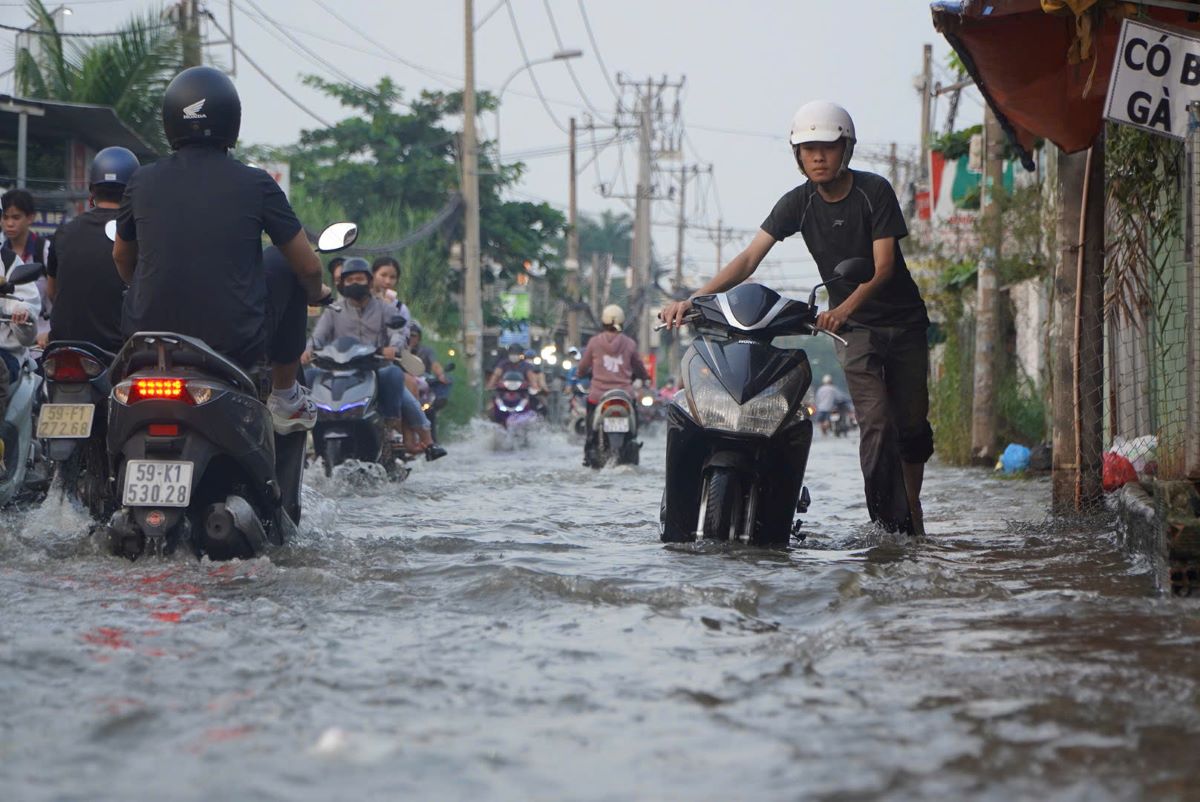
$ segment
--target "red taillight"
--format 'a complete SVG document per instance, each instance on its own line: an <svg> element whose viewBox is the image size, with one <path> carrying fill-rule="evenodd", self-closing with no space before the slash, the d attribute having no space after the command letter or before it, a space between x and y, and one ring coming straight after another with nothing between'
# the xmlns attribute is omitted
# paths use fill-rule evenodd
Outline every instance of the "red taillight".
<svg viewBox="0 0 1200 802"><path fill-rule="evenodd" d="M176 424L151 424L148 428L148 432L150 436L161 437L173 437L179 435L179 426Z"/></svg>
<svg viewBox="0 0 1200 802"><path fill-rule="evenodd" d="M43 367L46 378L52 381L64 383L79 382L86 382L100 375L105 368L102 364L87 354L73 349L62 349L53 352L43 363Z"/></svg>
<svg viewBox="0 0 1200 802"><path fill-rule="evenodd" d="M128 403L133 403L146 400L165 400L180 401L190 404L194 403L186 388L185 381L181 379L165 378L138 378L133 381L129 394Z"/></svg>

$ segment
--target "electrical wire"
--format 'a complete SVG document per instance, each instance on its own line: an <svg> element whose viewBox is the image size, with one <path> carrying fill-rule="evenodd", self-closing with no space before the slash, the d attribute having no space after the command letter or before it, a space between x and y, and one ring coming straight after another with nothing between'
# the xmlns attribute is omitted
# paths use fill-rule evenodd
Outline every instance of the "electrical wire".
<svg viewBox="0 0 1200 802"><path fill-rule="evenodd" d="M245 51L242 47L235 42L216 20L211 12L206 12L210 22L231 44L238 54L242 56L250 65L257 72L273 87L296 106L325 127L332 127L331 123L310 109L286 90L268 73L259 66Z"/></svg>
<svg viewBox="0 0 1200 802"><path fill-rule="evenodd" d="M313 0L313 2L332 16L354 33L377 48L381 51L389 54L389 58L421 73L432 79L456 88L461 86L461 76L453 82L444 77L445 73L440 73L391 53L390 49L356 26L332 8L323 0Z"/></svg>
<svg viewBox="0 0 1200 802"><path fill-rule="evenodd" d="M378 93L371 88L360 83L351 76L302 43L272 18L253 0L243 0L253 9L268 23L276 29L303 54L308 56L311 60L322 66L332 75L365 93L375 97L379 97ZM245 12L241 7L241 3L237 2L234 6ZM261 21L255 20L262 27L266 28Z"/></svg>
<svg viewBox="0 0 1200 802"><path fill-rule="evenodd" d="M578 4L593 52L601 68L603 76L615 98L620 102L621 98L621 93L611 79L608 69L602 57L600 49L584 4L584 0L578 0Z"/></svg>
<svg viewBox="0 0 1200 802"><path fill-rule="evenodd" d="M564 63L576 88L588 109L598 115L604 114L593 103L585 91L569 59L565 59ZM554 37L560 52L566 49L552 11L549 0L543 0L543 6L547 14Z"/></svg>
<svg viewBox="0 0 1200 802"><path fill-rule="evenodd" d="M123 36L128 31L104 32L71 32L49 31L31 28L26 28L5 24L0 24L0 30L6 30L28 35L62 38L99 38ZM141 30L157 30L176 27L175 23L164 23L155 25L146 26Z"/></svg>
<svg viewBox="0 0 1200 802"><path fill-rule="evenodd" d="M545 111L557 127L564 133L569 133L568 128L563 125L554 114L543 93L535 72L529 69L531 64L519 27L511 1L506 0L505 4L514 34L527 72Z"/></svg>

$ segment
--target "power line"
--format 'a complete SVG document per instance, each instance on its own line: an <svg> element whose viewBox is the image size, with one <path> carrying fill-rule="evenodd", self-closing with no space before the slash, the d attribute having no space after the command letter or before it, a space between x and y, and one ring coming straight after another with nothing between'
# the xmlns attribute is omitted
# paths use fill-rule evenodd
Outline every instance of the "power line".
<svg viewBox="0 0 1200 802"><path fill-rule="evenodd" d="M594 106L584 89L569 59L565 59L564 63L576 88L587 107L596 114L603 114L600 110ZM543 4L551 26L559 51L565 50L565 46L552 11L549 0L543 0Z"/></svg>
<svg viewBox="0 0 1200 802"><path fill-rule="evenodd" d="M621 95L611 78L602 56L584 4L584 0L578 0L578 4L592 48L594 54L601 68L605 79L614 97L620 100Z"/></svg>
<svg viewBox="0 0 1200 802"><path fill-rule="evenodd" d="M306 106L292 95L254 61L245 51L219 24L211 12L206 12L211 24L229 40L233 47L251 66L257 72L273 87L300 109L327 128L333 126L329 122Z"/></svg>
<svg viewBox="0 0 1200 802"><path fill-rule="evenodd" d="M129 31L103 32L73 32L49 31L31 28L25 28L0 23L0 29L17 32L21 34L59 38L97 38L116 37L125 35ZM141 27L142 30L157 30L176 27L174 22Z"/></svg>
<svg viewBox="0 0 1200 802"><path fill-rule="evenodd" d="M564 133L568 133L568 129L556 117L547 102L535 73L529 68L531 64L519 27L511 1L506 0L505 4L514 34L524 63L532 83L547 114L558 128Z"/></svg>
<svg viewBox="0 0 1200 802"><path fill-rule="evenodd" d="M457 88L461 83L461 78L451 81L444 77L445 73L441 73L390 53L390 49L356 26L332 8L323 0L313 0L313 2L332 16L353 32L374 46L381 51L389 54L389 58L421 73L434 80L444 83L449 86Z"/></svg>
<svg viewBox="0 0 1200 802"><path fill-rule="evenodd" d="M277 29L282 35L305 55L326 69L329 73L362 91L376 97L380 96L374 90L361 84L351 76L332 64L298 40L265 12L254 0L245 0L265 21ZM266 30L261 21L255 19L256 23ZM236 6L245 13L238 2Z"/></svg>

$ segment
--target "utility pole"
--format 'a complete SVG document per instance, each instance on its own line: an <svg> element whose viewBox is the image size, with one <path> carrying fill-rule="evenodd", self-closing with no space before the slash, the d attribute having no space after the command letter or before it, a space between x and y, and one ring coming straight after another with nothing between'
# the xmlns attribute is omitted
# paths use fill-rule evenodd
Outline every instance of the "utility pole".
<svg viewBox="0 0 1200 802"><path fill-rule="evenodd" d="M462 164L462 192L465 206L464 261L464 299L465 349L469 361L468 380L473 389L479 388L482 378L482 346L483 320L481 290L480 213L477 160L475 79L474 70L474 0L464 0L465 28L465 82L463 99L464 117Z"/></svg>
<svg viewBox="0 0 1200 802"><path fill-rule="evenodd" d="M633 246L633 263L635 282L633 297L638 299L640 308L637 337L640 349L644 352L649 351L650 337L650 297L652 249L650 235L652 194L652 151L651 82L647 83L647 92L640 99L639 154Z"/></svg>
<svg viewBox="0 0 1200 802"><path fill-rule="evenodd" d="M995 456L996 444L995 386L998 369L999 331L999 301L997 263L1003 239L1001 214L994 193L1003 192L1002 130L990 105L985 111L984 140L984 172L981 199L984 235L977 271L977 294L975 322L974 387L972 410L972 453L975 460L990 465Z"/></svg>
<svg viewBox="0 0 1200 802"><path fill-rule="evenodd" d="M1050 341L1059 346L1052 349L1051 384L1052 416L1052 510L1056 513L1075 512L1075 491L1078 477L1076 415L1074 400L1074 384L1075 374L1073 349L1067 345L1073 342L1078 290L1078 262L1083 216L1083 203L1087 158L1087 153L1067 154L1055 147L1058 180L1056 196L1058 257L1055 264L1053 308Z"/></svg>
<svg viewBox="0 0 1200 802"><path fill-rule="evenodd" d="M198 0L180 0L178 7L178 24L183 44L182 63L185 69L194 66L199 66L203 63L199 25L199 18Z"/></svg>
<svg viewBox="0 0 1200 802"><path fill-rule="evenodd" d="M685 81L670 82L664 77L660 80L648 79L645 83L633 82L618 74L617 82L624 90L633 89L635 96L633 104L619 106L619 114L633 114L637 121L623 123L618 119L617 127L637 128L639 132L639 154L632 261L633 274L631 307L637 322L636 333L640 349L650 351L651 329L651 309L656 288L652 273L651 211L653 201L662 198L656 194L653 182L654 160L659 151L677 152L681 150L682 130L680 126L679 95ZM673 107L663 100L668 90L674 90L675 96ZM658 152L655 148L656 136L663 144ZM606 197L620 197L608 193Z"/></svg>
<svg viewBox="0 0 1200 802"><path fill-rule="evenodd" d="M680 176L679 204L677 224L677 243L674 278L672 288L674 296L677 300L684 289L683 272L686 223L686 191L689 169L685 166L682 170ZM680 351L680 340L681 330L675 329L671 334L668 362L668 375L676 375L681 356ZM694 175L696 170L694 166L692 170Z"/></svg>
<svg viewBox="0 0 1200 802"><path fill-rule="evenodd" d="M893 188L898 192L899 178L899 171L898 148L897 143L893 142L890 144L889 159L889 178Z"/></svg>
<svg viewBox="0 0 1200 802"><path fill-rule="evenodd" d="M932 55L932 45L926 43L923 47L923 67L920 87L921 101L920 148L921 162L918 175L922 188L927 189L930 185L930 167L929 163L930 149L930 133L933 74Z"/></svg>
<svg viewBox="0 0 1200 802"><path fill-rule="evenodd" d="M1105 138L1102 130L1097 136L1087 154L1077 269L1078 280L1074 346L1076 451L1077 474L1074 506L1081 512L1095 508L1102 500L1102 459L1104 450L1103 401L1104 385L1104 343L1105 201L1106 197Z"/></svg>
<svg viewBox="0 0 1200 802"><path fill-rule="evenodd" d="M602 312L601 295L600 259L598 252L593 252L591 260L590 289L590 303L594 319L599 320ZM582 345L578 341L574 345Z"/></svg>
<svg viewBox="0 0 1200 802"><path fill-rule="evenodd" d="M569 344L576 345L580 344L579 303L579 238L577 212L577 129L575 117L571 117L569 123L569 178L567 256L565 265L567 272L567 293L570 306L567 315L567 339Z"/></svg>
<svg viewBox="0 0 1200 802"><path fill-rule="evenodd" d="M719 219L716 231L716 272L720 272L723 267L722 253L723 237L724 230L723 221Z"/></svg>

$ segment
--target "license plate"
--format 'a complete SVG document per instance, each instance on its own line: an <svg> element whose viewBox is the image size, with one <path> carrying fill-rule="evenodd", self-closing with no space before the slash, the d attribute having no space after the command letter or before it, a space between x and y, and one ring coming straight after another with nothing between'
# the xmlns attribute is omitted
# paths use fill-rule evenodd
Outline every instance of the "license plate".
<svg viewBox="0 0 1200 802"><path fill-rule="evenodd" d="M161 461L131 460L126 463L126 469L123 496L124 504L130 506L184 507L189 504L193 467L193 463L189 461Z"/></svg>
<svg viewBox="0 0 1200 802"><path fill-rule="evenodd" d="M630 430L630 420L626 417L607 417L603 419L603 431L607 433L628 433Z"/></svg>
<svg viewBox="0 0 1200 802"><path fill-rule="evenodd" d="M89 404L46 404L41 407L36 436L40 439L85 439L90 436L96 406Z"/></svg>

